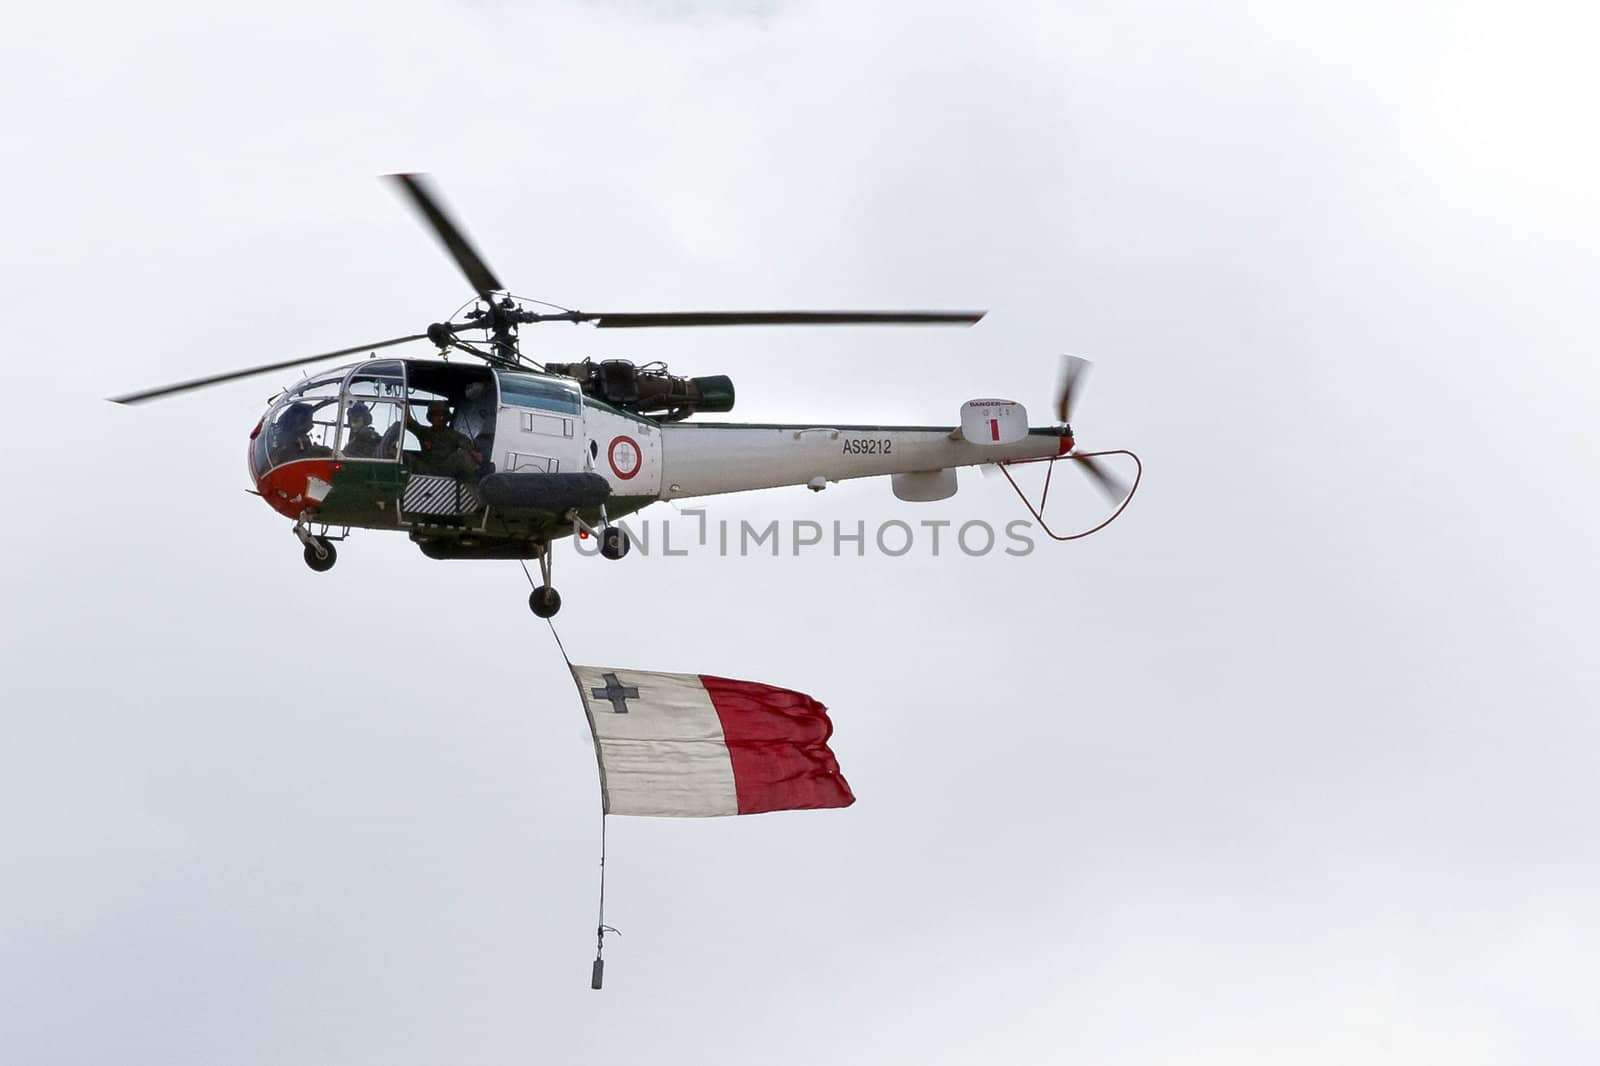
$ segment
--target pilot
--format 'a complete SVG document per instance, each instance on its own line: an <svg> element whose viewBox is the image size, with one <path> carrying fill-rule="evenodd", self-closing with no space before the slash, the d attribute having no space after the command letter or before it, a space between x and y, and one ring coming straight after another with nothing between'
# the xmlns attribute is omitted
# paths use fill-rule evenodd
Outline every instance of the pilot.
<svg viewBox="0 0 1600 1066"><path fill-rule="evenodd" d="M421 450L411 467L417 473L453 477L469 480L476 480L483 457L469 438L448 426L449 406L444 400L430 402L427 409L428 426L421 425L407 414L407 427L418 439Z"/></svg>
<svg viewBox="0 0 1600 1066"><path fill-rule="evenodd" d="M344 455L353 458L376 458L381 440L380 434L373 428L370 408L363 402L357 401L348 408L347 414L349 433L343 447Z"/></svg>
<svg viewBox="0 0 1600 1066"><path fill-rule="evenodd" d="M272 461L276 465L302 459L332 456L331 448L310 442L309 434L313 426L313 408L309 403L297 402L287 407L275 423L273 434Z"/></svg>

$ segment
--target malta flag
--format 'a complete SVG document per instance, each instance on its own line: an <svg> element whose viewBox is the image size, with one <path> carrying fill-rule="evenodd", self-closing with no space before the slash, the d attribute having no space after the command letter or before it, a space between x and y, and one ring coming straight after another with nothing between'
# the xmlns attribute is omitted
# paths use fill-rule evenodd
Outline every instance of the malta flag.
<svg viewBox="0 0 1600 1066"><path fill-rule="evenodd" d="M824 706L805 694L767 685L703 675L667 673L572 665L572 672L582 694L597 749L605 814L702 817L849 806L855 800L827 743L833 729Z"/></svg>

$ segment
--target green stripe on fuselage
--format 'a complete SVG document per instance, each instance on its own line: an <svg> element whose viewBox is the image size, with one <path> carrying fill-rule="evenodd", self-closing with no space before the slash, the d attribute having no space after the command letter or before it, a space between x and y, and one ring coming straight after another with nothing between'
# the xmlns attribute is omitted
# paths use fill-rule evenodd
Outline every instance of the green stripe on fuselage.
<svg viewBox="0 0 1600 1066"><path fill-rule="evenodd" d="M317 511L316 521L334 526L388 530L410 530L418 523L402 522L397 509L410 474L400 462L343 459L339 461L330 492ZM547 540L571 535L573 526L558 513L549 511L490 509L484 529L477 529L484 517L482 511L464 516L418 516L437 535L460 523L462 533L483 538L523 541L530 539ZM636 512L657 501L655 496L611 496L606 505L607 516L613 520ZM580 510L580 517L591 526L598 526L602 519L598 508Z"/></svg>
<svg viewBox="0 0 1600 1066"><path fill-rule="evenodd" d="M397 506L409 474L402 463L386 460L342 459L338 461L331 491L318 510L318 520L329 524L364 528L397 529L405 528L400 521Z"/></svg>

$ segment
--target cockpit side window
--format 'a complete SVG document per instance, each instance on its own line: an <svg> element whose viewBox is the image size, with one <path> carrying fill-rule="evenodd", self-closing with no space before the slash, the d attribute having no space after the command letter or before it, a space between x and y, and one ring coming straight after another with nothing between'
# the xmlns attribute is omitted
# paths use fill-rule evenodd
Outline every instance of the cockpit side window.
<svg viewBox="0 0 1600 1066"><path fill-rule="evenodd" d="M346 387L339 450L344 458L358 459L395 460L399 457L404 424L405 383L401 362L395 361L364 364L352 374Z"/></svg>
<svg viewBox="0 0 1600 1066"><path fill-rule="evenodd" d="M565 379L519 372L499 371L498 376L502 403L570 415L581 413L581 393L576 385Z"/></svg>

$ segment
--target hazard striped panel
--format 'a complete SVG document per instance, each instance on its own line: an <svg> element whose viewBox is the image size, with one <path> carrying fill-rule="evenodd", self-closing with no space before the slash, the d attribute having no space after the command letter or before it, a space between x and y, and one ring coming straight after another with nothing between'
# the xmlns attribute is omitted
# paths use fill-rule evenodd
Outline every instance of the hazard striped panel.
<svg viewBox="0 0 1600 1066"><path fill-rule="evenodd" d="M481 510L482 505L471 486L451 477L424 475L412 475L407 482L402 500L402 510L408 514L449 515L463 515Z"/></svg>

